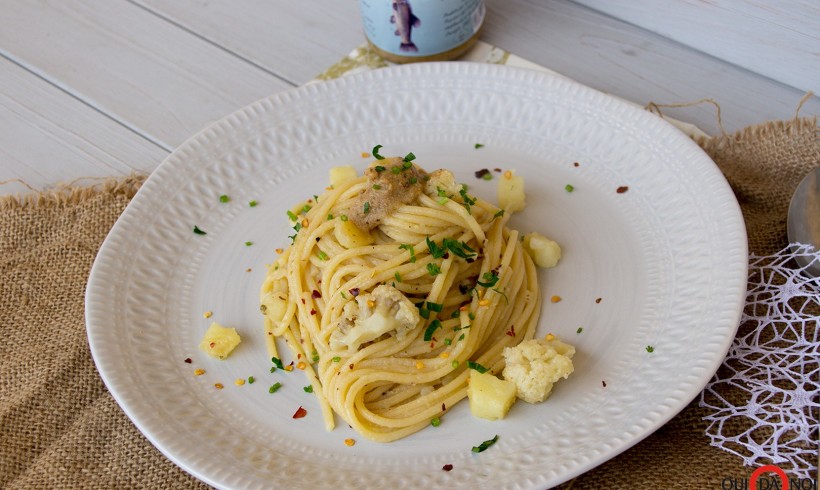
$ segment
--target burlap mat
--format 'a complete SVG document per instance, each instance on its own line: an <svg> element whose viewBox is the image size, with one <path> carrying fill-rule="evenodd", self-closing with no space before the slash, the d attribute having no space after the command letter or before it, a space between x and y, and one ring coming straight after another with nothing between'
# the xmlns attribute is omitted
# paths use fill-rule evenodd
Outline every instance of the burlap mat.
<svg viewBox="0 0 820 490"><path fill-rule="evenodd" d="M86 337L83 308L85 283L96 252L113 224L141 184L143 178L133 177L90 188L70 189L24 198L0 198L0 399L0 488L208 488L169 462L134 427L107 392L93 364ZM785 219L789 198L799 179L820 162L816 120L802 119L785 122L772 122L728 136L699 141L725 173L739 199L749 231L750 251L768 255L786 245ZM709 445L702 410L695 400L679 415L647 439L612 460L566 484L561 488L705 488L720 488L726 478L743 480L752 472L737 457Z"/></svg>

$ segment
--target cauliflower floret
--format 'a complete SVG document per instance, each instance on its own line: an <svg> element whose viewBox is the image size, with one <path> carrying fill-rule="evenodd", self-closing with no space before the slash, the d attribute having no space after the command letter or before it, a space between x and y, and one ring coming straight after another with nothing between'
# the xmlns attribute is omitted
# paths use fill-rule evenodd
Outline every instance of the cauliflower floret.
<svg viewBox="0 0 820 490"><path fill-rule="evenodd" d="M337 328L331 335L330 344L332 349L340 350L346 347L351 350L357 350L359 346L392 331L396 331L396 337L401 340L418 325L420 318L418 310L412 302L397 289L387 285L379 285L370 293L357 296L356 301L347 303L343 310L344 315L339 321Z"/></svg>
<svg viewBox="0 0 820 490"><path fill-rule="evenodd" d="M535 264L540 267L545 268L555 267L561 258L562 252L559 244L552 240L536 232L524 235L523 247L527 253L532 257Z"/></svg>
<svg viewBox="0 0 820 490"><path fill-rule="evenodd" d="M505 348L503 354L506 364L503 373L503 378L514 382L516 386L516 396L529 403L536 403L544 401L551 393L554 383L562 378L566 379L574 370L571 358L575 355L575 347L554 338L554 336L549 336L544 339L534 339L521 342L518 346Z"/></svg>
<svg viewBox="0 0 820 490"><path fill-rule="evenodd" d="M456 182L454 174L448 170L440 169L430 173L424 191L425 194L435 199L439 198L439 190L443 191L447 196L458 195L461 189L462 185Z"/></svg>

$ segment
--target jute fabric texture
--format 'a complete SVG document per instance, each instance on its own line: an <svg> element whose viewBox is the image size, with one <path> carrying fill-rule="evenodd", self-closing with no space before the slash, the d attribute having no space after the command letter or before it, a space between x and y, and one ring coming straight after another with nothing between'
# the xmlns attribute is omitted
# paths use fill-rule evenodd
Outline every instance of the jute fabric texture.
<svg viewBox="0 0 820 490"><path fill-rule="evenodd" d="M144 179L133 176L91 187L75 188L23 197L0 198L0 377L0 487L12 489L47 488L117 489L124 488L208 488L170 462L142 436L106 391L90 355L84 320L84 297L86 281L99 246ZM816 120L797 119L784 122L773 122L729 135L698 142L720 166L738 197L749 232L750 251L761 255L785 247L785 213L791 193L801 177L820 162ZM585 489L680 488L720 488L725 479L747 479L752 469L743 467L737 457L709 445L703 411L695 400L670 422L631 449L560 487Z"/></svg>

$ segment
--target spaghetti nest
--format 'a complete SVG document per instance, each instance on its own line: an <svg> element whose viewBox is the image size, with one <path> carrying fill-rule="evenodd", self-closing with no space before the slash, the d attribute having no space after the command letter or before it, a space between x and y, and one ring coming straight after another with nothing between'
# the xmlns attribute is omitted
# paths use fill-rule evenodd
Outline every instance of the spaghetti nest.
<svg viewBox="0 0 820 490"><path fill-rule="evenodd" d="M505 227L510 214L467 193L466 186L456 184L451 172L441 169L430 174L402 158L378 160L363 175L334 186L313 200L288 212L296 231L292 244L269 269L260 294L269 350L276 356L275 337L284 338L295 359L300 359L319 399L328 431L335 426L334 412L363 436L382 443L396 440L424 428L466 396L469 368L479 366L499 374L505 365L501 350L533 337L541 303L534 263L522 247L518 232Z"/></svg>

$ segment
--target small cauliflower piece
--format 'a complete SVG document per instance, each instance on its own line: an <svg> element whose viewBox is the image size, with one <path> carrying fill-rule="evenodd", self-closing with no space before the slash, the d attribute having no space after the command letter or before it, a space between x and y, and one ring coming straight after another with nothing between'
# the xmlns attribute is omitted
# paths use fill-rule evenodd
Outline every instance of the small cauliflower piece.
<svg viewBox="0 0 820 490"><path fill-rule="evenodd" d="M535 232L524 235L523 246L525 250L533 259L536 265L540 267L547 268L555 267L561 258L561 249L558 243L538 233Z"/></svg>
<svg viewBox="0 0 820 490"><path fill-rule="evenodd" d="M235 328L224 327L214 321L206 331L202 340L199 346L202 351L216 358L221 359L227 358L234 349L241 341L241 339Z"/></svg>
<svg viewBox="0 0 820 490"><path fill-rule="evenodd" d="M462 185L456 182L455 176L451 171L444 169L439 169L429 173L429 178L425 185L424 193L430 197L438 200L439 195L438 193L440 189L447 195L459 195Z"/></svg>
<svg viewBox="0 0 820 490"><path fill-rule="evenodd" d="M343 309L344 316L339 320L337 328L331 335L330 341L331 349L340 350L346 348L355 352L362 344L376 339L392 331L396 331L396 337L401 340L418 325L420 318L418 310L412 302L397 289L387 285L378 285L371 293L358 295L355 302L348 302Z"/></svg>
<svg viewBox="0 0 820 490"><path fill-rule="evenodd" d="M344 247L349 249L368 245L374 243L374 238L370 232L359 228L350 220L343 221L338 219L334 228L334 236L339 243Z"/></svg>
<svg viewBox="0 0 820 490"><path fill-rule="evenodd" d="M500 379L489 373L481 373L471 369L467 394L468 396L470 409L473 416L490 420L496 420L504 418L512 405L515 401L517 389L515 383L507 380Z"/></svg>
<svg viewBox="0 0 820 490"><path fill-rule="evenodd" d="M515 175L511 171L507 171L498 181L497 194L499 205L500 207L510 213L520 211L525 208L525 187L523 177Z"/></svg>
<svg viewBox="0 0 820 490"><path fill-rule="evenodd" d="M329 172L329 180L331 185L335 187L345 183L358 177L357 172L354 167L349 165L345 166L332 167Z"/></svg>
<svg viewBox="0 0 820 490"><path fill-rule="evenodd" d="M572 359L575 353L574 347L552 337L551 339L533 339L525 341L514 347L506 347L502 353L506 363L503 373L504 379L511 381L516 385L516 396L529 403L536 403L544 401L550 394L554 384L561 378L566 379L574 370Z"/></svg>

